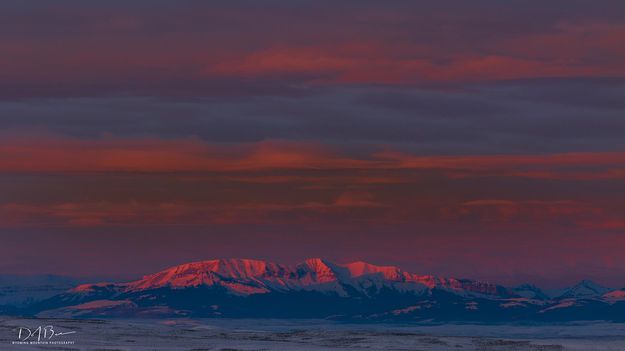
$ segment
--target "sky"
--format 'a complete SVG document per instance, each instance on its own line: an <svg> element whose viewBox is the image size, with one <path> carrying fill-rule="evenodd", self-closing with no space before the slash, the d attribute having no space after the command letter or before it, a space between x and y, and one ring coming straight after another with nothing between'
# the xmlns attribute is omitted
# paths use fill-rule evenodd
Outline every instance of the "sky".
<svg viewBox="0 0 625 351"><path fill-rule="evenodd" d="M371 1L278 0L254 1L60 1L8 0L0 4L0 274L53 274L131 278L189 261L228 257L256 258L292 264L310 257L323 257L338 262L362 261L396 265L416 273L480 279L507 284L530 282L555 287L587 278L619 288L625 283L625 1L554 0L548 2L511 0Z"/></svg>

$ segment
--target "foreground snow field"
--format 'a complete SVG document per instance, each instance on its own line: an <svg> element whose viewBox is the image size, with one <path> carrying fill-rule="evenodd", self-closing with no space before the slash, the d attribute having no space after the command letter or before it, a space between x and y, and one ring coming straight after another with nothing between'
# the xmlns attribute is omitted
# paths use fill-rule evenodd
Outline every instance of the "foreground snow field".
<svg viewBox="0 0 625 351"><path fill-rule="evenodd" d="M625 350L625 325L601 323L536 326L468 325L439 325L433 326L399 325L367 325L341 324L314 320L104 320L42 319L19 319L7 317L0 319L0 350L7 350L175 350L333 350L545 350ZM19 328L25 328L35 331L38 326L47 327L57 333L70 333L49 338L41 338L42 343L30 345L30 341L38 341L35 334L24 344L17 344ZM22 339L27 332L23 329Z"/></svg>

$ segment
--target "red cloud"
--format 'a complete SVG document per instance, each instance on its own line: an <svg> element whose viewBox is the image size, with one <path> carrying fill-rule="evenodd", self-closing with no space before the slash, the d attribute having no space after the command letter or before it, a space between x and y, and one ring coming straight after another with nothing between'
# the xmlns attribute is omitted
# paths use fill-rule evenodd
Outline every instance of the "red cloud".
<svg viewBox="0 0 625 351"><path fill-rule="evenodd" d="M375 201L374 196L370 193L366 191L346 191L337 198L334 203L336 206L349 207L374 207L385 206L380 203Z"/></svg>
<svg viewBox="0 0 625 351"><path fill-rule="evenodd" d="M479 177L488 176L583 180L618 178L625 176L625 152L591 152L536 155L420 156L390 151L377 152L363 157L353 157L334 149L318 144L291 142L266 142L232 145L206 143L197 139L125 139L107 138L95 140L61 138L13 139L0 141L0 171L7 172L140 172L155 173L178 172L243 172L267 170L367 170L394 171L403 169L440 171L450 177ZM391 174L378 175L372 174L350 175L358 183L399 183L410 181L405 175Z"/></svg>
<svg viewBox="0 0 625 351"><path fill-rule="evenodd" d="M479 222L492 222L511 223L518 222L539 223L564 221L567 224L577 224L582 218L593 219L600 218L603 214L603 210L586 203L568 200L512 200L490 199L482 199L465 202L456 207L446 208L442 211L445 217L457 219L466 219Z"/></svg>
<svg viewBox="0 0 625 351"><path fill-rule="evenodd" d="M466 177L497 176L548 179L561 179L584 180L614 178L621 178L624 174L625 152L579 152L538 155L488 155L466 156L418 156L402 153L386 151L374 154L376 158L395 162L394 166L400 168L427 169L445 170L450 177Z"/></svg>
<svg viewBox="0 0 625 351"><path fill-rule="evenodd" d="M264 83L279 85L285 89L294 84L412 84L554 77L599 77L624 75L625 26L606 11L607 16L578 13L547 14L539 5L527 13L511 12L504 6L495 18L491 18L492 4L483 3L450 8L440 11L427 5L389 6L375 5L346 7L347 11L338 11L332 7L310 4L293 13L291 7L279 4L257 8L235 5L228 9L205 4L201 10L150 5L149 11L142 4L132 9L115 5L81 9L53 6L47 9L7 10L7 33L19 33L23 29L21 25L41 16L47 21L35 21L31 29L19 35L6 35L0 50L3 95L12 97L96 95L126 93L145 95L204 95L249 93L249 82L260 83L260 94L268 92ZM63 23L76 31L49 30ZM521 19L529 13L538 13L541 19ZM234 86L224 89L224 79ZM622 9L618 6L609 6L616 13ZM268 25L253 26L256 20ZM47 64L40 64L43 56Z"/></svg>
<svg viewBox="0 0 625 351"><path fill-rule="evenodd" d="M422 156L386 151L355 157L336 149L317 144L272 142L232 145L206 143L198 139L124 139L106 138L93 140L49 138L0 140L0 170L6 174L17 172L40 176L58 171L91 181L74 189L55 190L58 185L15 182L19 187L10 200L0 200L0 226L36 225L91 226L118 225L195 225L218 224L334 223L347 222L412 225L443 223L513 226L517 225L546 224L602 230L621 230L620 204L615 204L604 194L589 193L589 187L596 186L608 177L619 183L624 179L625 153L608 152L529 155ZM566 179L556 190L545 180ZM497 197L475 197L479 188ZM123 192L115 191L121 183L125 187ZM532 193L540 194L539 199L532 199ZM574 182L585 182L583 187ZM63 180L67 186L72 180Z"/></svg>
<svg viewBox="0 0 625 351"><path fill-rule="evenodd" d="M263 76L300 75L306 82L320 84L355 83L416 84L428 82L480 81L556 77L587 77L624 75L625 41L625 25L604 22L586 23L563 22L557 24L550 30L537 33L531 32L514 37L490 41L486 47L481 46L481 50L461 49L450 50L429 42L398 42L372 39L365 42L354 39L332 44L310 44L306 46L270 46L254 51L229 57L221 62L210 62L203 72L209 76L216 75L255 77Z"/></svg>
<svg viewBox="0 0 625 351"><path fill-rule="evenodd" d="M350 83L416 84L426 82L479 81L535 78L540 77L569 77L618 75L625 74L625 66L616 64L610 66L588 63L582 63L569 59L556 58L549 60L534 58L521 58L511 55L491 54L483 55L464 53L449 57L441 57L409 59L400 59L393 57L393 53L383 48L367 57L346 55L332 49L313 47L297 48L269 49L250 54L241 58L232 59L206 67L204 73L208 76L229 76L254 77L288 75L299 75L309 83L321 84Z"/></svg>
<svg viewBox="0 0 625 351"><path fill-rule="evenodd" d="M342 157L318 145L287 142L283 143L264 142L246 145L225 146L205 143L195 139L166 140L162 139L117 139L109 138L97 140L61 139L49 139L4 140L0 144L0 171L11 172L174 172L233 171L291 168L289 169L329 169L371 167L375 162Z"/></svg>

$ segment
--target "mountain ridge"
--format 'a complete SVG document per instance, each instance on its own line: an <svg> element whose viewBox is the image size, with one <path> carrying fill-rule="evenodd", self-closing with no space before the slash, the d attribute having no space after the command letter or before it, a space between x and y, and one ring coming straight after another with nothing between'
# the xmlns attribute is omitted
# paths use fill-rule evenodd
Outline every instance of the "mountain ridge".
<svg viewBox="0 0 625 351"><path fill-rule="evenodd" d="M340 264L319 258L312 258L295 265L286 265L262 260L231 258L197 261L176 265L129 282L108 282L79 285L65 292L30 306L26 312L36 316L84 318L143 317L216 317L327 318L363 321L495 321L500 322L530 320L547 321L561 321L594 319L613 320L625 320L625 290L606 288L585 279L554 297L534 285L527 284L511 287L476 280L451 278L415 274L394 266L380 266L361 261Z"/></svg>
<svg viewBox="0 0 625 351"><path fill-rule="evenodd" d="M340 264L319 258L311 258L295 265L285 265L262 260L239 258L230 258L198 261L172 266L156 273L144 276L138 280L125 283L110 283L129 291L138 291L165 287L182 288L202 286L224 286L230 293L246 295L257 293L265 293L276 290L307 289L325 288L329 285L353 283L359 280L374 282L401 283L412 284L416 291L438 288L459 292L489 295L505 293L506 287L477 280L448 278L410 273L395 266L379 266L362 261ZM74 292L88 291L94 287L99 287L106 283L84 284L73 289Z"/></svg>

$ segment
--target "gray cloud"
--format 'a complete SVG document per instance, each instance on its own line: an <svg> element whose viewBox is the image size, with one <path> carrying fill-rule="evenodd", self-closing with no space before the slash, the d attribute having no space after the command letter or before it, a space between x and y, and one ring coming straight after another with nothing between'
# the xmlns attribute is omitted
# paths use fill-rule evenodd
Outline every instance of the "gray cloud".
<svg viewBox="0 0 625 351"><path fill-rule="evenodd" d="M625 81L577 80L554 80L544 84L517 81L470 87L460 91L373 87L348 87L317 89L302 95L174 100L144 97L92 98L29 100L0 103L0 128L11 133L45 131L77 137L91 138L109 134L121 137L153 136L167 138L197 136L209 142L253 142L270 139L309 140L363 149L367 145L388 145L418 153L456 154L471 153L521 153L611 150L625 150L625 105Z"/></svg>

